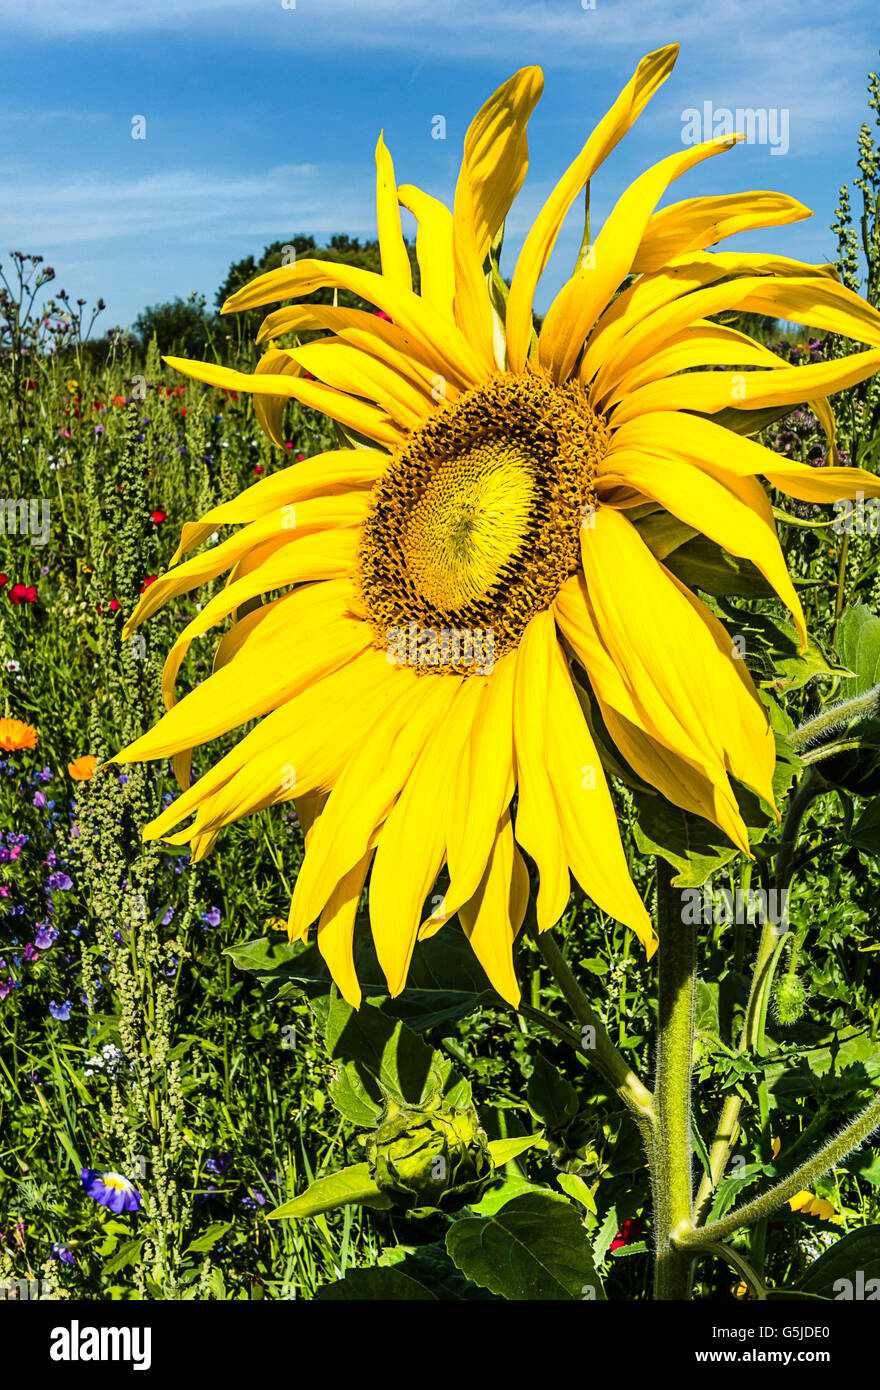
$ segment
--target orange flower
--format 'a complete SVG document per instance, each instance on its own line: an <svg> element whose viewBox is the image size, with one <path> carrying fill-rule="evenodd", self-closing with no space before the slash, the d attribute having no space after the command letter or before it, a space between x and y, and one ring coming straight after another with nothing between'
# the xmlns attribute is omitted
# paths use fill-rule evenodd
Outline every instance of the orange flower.
<svg viewBox="0 0 880 1390"><path fill-rule="evenodd" d="M93 777L97 761L95 755L83 755L68 764L68 772L72 779L79 781L88 781Z"/></svg>
<svg viewBox="0 0 880 1390"><path fill-rule="evenodd" d="M38 737L36 729L20 720L8 718L0 718L0 750L11 751L34 748Z"/></svg>

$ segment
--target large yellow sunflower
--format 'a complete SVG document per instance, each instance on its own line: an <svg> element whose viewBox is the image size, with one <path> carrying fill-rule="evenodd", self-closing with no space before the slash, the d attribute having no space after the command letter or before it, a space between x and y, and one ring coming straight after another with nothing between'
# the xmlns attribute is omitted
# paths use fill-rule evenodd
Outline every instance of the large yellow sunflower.
<svg viewBox="0 0 880 1390"><path fill-rule="evenodd" d="M295 305L268 315L259 340L316 328L327 336L289 350L270 345L253 375L172 358L175 368L206 383L253 393L261 424L277 443L284 405L291 397L337 420L352 445L294 464L186 526L171 569L143 594L128 632L173 598L229 570L228 584L181 633L165 663L163 720L120 755L121 761L173 756L183 794L145 830L206 855L223 827L252 812L295 797L308 839L290 910L290 934L303 939L317 920L317 944L346 999L361 1002L352 949L356 908L369 872L369 912L377 954L392 994L404 988L414 944L456 914L497 991L519 1002L511 951L530 892L524 850L538 868L537 924L544 931L560 919L570 896L570 872L601 909L634 930L650 954L657 936L629 875L611 796L585 716L587 682L609 733L632 770L674 804L714 822L747 854L750 841L729 779L735 777L773 806L774 741L753 684L721 623L649 549L639 524L648 503L758 567L806 634L759 474L775 488L810 503L880 493L878 479L856 468L812 468L777 456L750 438L773 408L809 401L833 443L833 418L824 398L880 368L880 315L840 285L832 267L706 248L739 231L793 222L810 214L795 199L767 192L684 200L654 212L668 185L693 166L734 146L736 135L676 152L641 175L621 197L534 333L532 307L537 284L569 208L671 71L676 46L648 54L543 206L519 256L508 293L496 269L498 233L527 172L526 124L543 88L538 68L519 70L482 107L468 130L452 211L411 185L399 186L381 135L376 152L380 274L310 258L261 276L231 297L224 313L303 297L322 287L349 290L383 312ZM872 346L847 359L796 368L712 317L733 309L786 317ZM191 641L232 614L210 677L176 704L175 678ZM192 748L260 716L266 716L194 785L188 786ZM421 294L414 293L398 208L415 214ZM177 561L222 525L243 528L182 563ZM445 864L450 885L433 913L426 904Z"/></svg>

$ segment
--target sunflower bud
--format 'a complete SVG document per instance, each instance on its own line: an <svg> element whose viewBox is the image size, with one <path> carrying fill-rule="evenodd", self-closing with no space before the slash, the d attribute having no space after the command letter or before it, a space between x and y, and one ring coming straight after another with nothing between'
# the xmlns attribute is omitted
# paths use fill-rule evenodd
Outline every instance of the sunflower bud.
<svg viewBox="0 0 880 1390"><path fill-rule="evenodd" d="M438 1091L419 1106L400 1107L391 1098L387 1099L385 1112L376 1130L367 1140L366 1151L371 1173L378 1186L404 1209L455 1211L479 1199L492 1174L492 1162L488 1142L472 1104L445 1107Z"/></svg>
<svg viewBox="0 0 880 1390"><path fill-rule="evenodd" d="M777 981L774 993L774 1008L777 1020L783 1026L794 1024L802 1015L806 1000L805 988L799 976L795 974L787 974Z"/></svg>

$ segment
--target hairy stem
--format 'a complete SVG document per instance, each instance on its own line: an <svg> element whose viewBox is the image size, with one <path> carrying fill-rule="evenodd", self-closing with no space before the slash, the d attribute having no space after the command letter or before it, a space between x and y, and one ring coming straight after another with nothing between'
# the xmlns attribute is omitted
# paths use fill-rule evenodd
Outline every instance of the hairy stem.
<svg viewBox="0 0 880 1390"><path fill-rule="evenodd" d="M723 1218L699 1229L693 1228L678 1232L676 1239L681 1248L692 1248L710 1242L718 1242L735 1231L765 1219L797 1193L807 1187L845 1158L880 1127L880 1093L865 1110L839 1134L820 1148L813 1157L796 1169L769 1191L736 1209Z"/></svg>
<svg viewBox="0 0 880 1390"><path fill-rule="evenodd" d="M696 926L683 920L680 892L672 887L670 866L657 858L657 911L659 980L658 985L659 1014L655 1098L657 1121L652 1175L654 1188L655 1258L654 1298L662 1301L689 1299L692 1261L677 1239L679 1233L692 1227L691 1083L696 957Z"/></svg>

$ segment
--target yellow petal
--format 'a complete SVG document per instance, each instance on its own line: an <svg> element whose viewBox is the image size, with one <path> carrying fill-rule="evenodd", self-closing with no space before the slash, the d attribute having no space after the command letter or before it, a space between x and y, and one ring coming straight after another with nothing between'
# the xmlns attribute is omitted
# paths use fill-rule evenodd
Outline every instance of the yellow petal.
<svg viewBox="0 0 880 1390"><path fill-rule="evenodd" d="M816 468L789 460L753 440L748 439L709 420L693 415L659 411L647 413L625 424L615 432L607 460L611 467L618 450L644 450L661 458L674 457L698 463L700 467L724 483L732 476L743 477L762 474L779 490L805 501L825 503L856 496L860 490L868 497L880 496L880 479L863 469L847 467Z"/></svg>
<svg viewBox="0 0 880 1390"><path fill-rule="evenodd" d="M598 409L605 410L640 386L698 366L748 365L774 367L789 366L788 362L745 334L726 326L701 319L676 332L665 333L659 345L651 333L644 339L627 336L614 354L605 360L596 375L590 391L590 401Z"/></svg>
<svg viewBox="0 0 880 1390"><path fill-rule="evenodd" d="M406 781L433 727L444 718L461 680L453 676L421 679L412 668L389 668L386 662L385 704L373 714L373 723L366 734L360 729L356 754L348 760L334 786L297 880L291 909L293 926L308 925L322 910L331 886L360 859L372 835L385 819Z"/></svg>
<svg viewBox="0 0 880 1390"><path fill-rule="evenodd" d="M420 295L435 310L449 320L453 320L454 266L452 250L452 214L444 204L411 184L398 187L398 201L413 214L418 224L416 248L420 274Z"/></svg>
<svg viewBox="0 0 880 1390"><path fill-rule="evenodd" d="M405 428L381 411L342 392L336 391L316 381L311 381L299 376L270 373L248 375L208 363L195 362L175 357L164 357L166 363L183 374L213 385L253 394L294 399L323 413L380 444L395 446L405 439Z"/></svg>
<svg viewBox="0 0 880 1390"><path fill-rule="evenodd" d="M772 776L775 765L775 745L758 698L742 683L749 680L729 637L724 652L719 650L708 610L685 591L649 551L630 522L620 513L599 507L593 529L582 531L582 556L588 602L596 617L598 631L641 717L637 722L670 748L680 750L722 787L724 772L730 772L772 803ZM744 741L739 732L747 720L752 738ZM620 711L630 718L629 708Z"/></svg>
<svg viewBox="0 0 880 1390"><path fill-rule="evenodd" d="M289 351L290 358L330 387L374 401L397 424L408 429L416 428L437 409L423 383L416 385L394 366L381 361L349 343L330 338L311 343Z"/></svg>
<svg viewBox="0 0 880 1390"><path fill-rule="evenodd" d="M539 360L551 373L555 381L562 382L569 377L589 331L617 288L629 273L644 229L656 203L670 183L701 161L730 149L740 137L732 136L710 141L666 158L635 180L617 202L596 240L588 263L573 276L553 300L541 330L538 352Z"/></svg>
<svg viewBox="0 0 880 1390"><path fill-rule="evenodd" d="M467 797L453 807L448 842L449 885L443 910L450 915L473 896L484 872L499 820L511 800L515 786L513 767L513 714L516 653L511 652L497 662L491 675L467 677L466 684L485 682L486 688L478 705L468 743L468 761L462 765L466 768L467 786L459 788Z"/></svg>
<svg viewBox="0 0 880 1390"><path fill-rule="evenodd" d="M129 617L123 635L127 636L169 601L228 570L252 550L260 546L292 546L309 534L359 525L367 511L368 497L363 493L351 493L336 497L307 499L294 505L287 504L276 508L217 545L176 566L145 590L133 614Z"/></svg>
<svg viewBox="0 0 880 1390"><path fill-rule="evenodd" d="M661 462L658 458L630 452L613 455L612 472L602 472L602 485L620 483L633 487L662 505L666 510L715 541L731 554L748 559L759 569L791 612L805 649L807 639L806 624L802 607L791 580L778 539L771 507L761 486L753 479L730 479L724 484L694 466L669 458Z"/></svg>
<svg viewBox="0 0 880 1390"><path fill-rule="evenodd" d="M571 888L568 864L547 764L548 684L557 639L554 621L548 609L532 618L521 639L517 651L513 716L517 787L516 838L534 861L539 871L539 887L536 906L538 930L546 930L560 919L569 900Z"/></svg>
<svg viewBox="0 0 880 1390"><path fill-rule="evenodd" d="M692 250L704 249L740 232L789 224L812 216L811 210L793 198L781 193L768 191L753 191L737 194L687 199L668 207L653 215L648 224L632 267L633 274L652 273L663 268L671 260Z"/></svg>
<svg viewBox="0 0 880 1390"><path fill-rule="evenodd" d="M317 939L318 949L344 999L354 1008L360 1008L362 993L354 965L353 942L357 910L367 871L373 852L371 847L356 865L341 877L331 892L318 924Z"/></svg>
<svg viewBox="0 0 880 1390"><path fill-rule="evenodd" d="M377 222L382 272L383 276L407 291L412 291L412 278L410 261L402 233L393 163L381 131L376 149L377 183Z"/></svg>
<svg viewBox="0 0 880 1390"><path fill-rule="evenodd" d="M377 450L354 448L322 453L284 468L246 489L234 498L211 509L196 523L184 523L180 543L170 562L173 567L186 553L224 525L247 523L258 519L280 506L320 496L336 496L349 491L371 488L387 467L390 455Z"/></svg>
<svg viewBox="0 0 880 1390"><path fill-rule="evenodd" d="M507 334L508 368L515 372L523 371L532 327L532 307L537 283L544 270L568 211L577 195L583 190L596 170L635 122L643 109L671 72L678 54L678 45L671 45L650 53L641 60L634 75L593 131L580 153L551 193L531 227L517 261L511 284L507 308Z"/></svg>
<svg viewBox="0 0 880 1390"><path fill-rule="evenodd" d="M349 291L389 314L398 329L410 335L430 357L442 374L475 385L485 378L486 370L460 331L414 292L405 290L384 277L357 267L314 260L301 260L295 265L266 273L235 293L223 306L224 313L265 305L289 298L300 298L322 288L333 288Z"/></svg>
<svg viewBox="0 0 880 1390"><path fill-rule="evenodd" d="M497 369L494 342L494 322L483 266L493 240L522 185L528 165L527 121L543 90L543 77L539 68L526 67L514 74L489 98L471 122L465 138L463 160L456 188L453 215L453 256L455 271L454 317L460 329L480 353L481 363L489 373Z"/></svg>
<svg viewBox="0 0 880 1390"><path fill-rule="evenodd" d="M623 756L637 774L673 803L720 826L735 844L748 854L748 835L729 784L718 759L680 723L677 732L664 723L661 738L657 720L634 700L633 690L604 643L588 599L583 575L573 577L561 588L554 605L557 622L589 678L608 731Z"/></svg>
<svg viewBox="0 0 880 1390"><path fill-rule="evenodd" d="M557 643L551 664L547 744L548 764L565 850L572 872L585 892L609 915L633 929L650 957L657 945L655 930L632 882L620 838L617 819L600 760L572 684L566 661Z"/></svg>
<svg viewBox="0 0 880 1390"><path fill-rule="evenodd" d="M447 811L454 770L468 727L457 714L461 703L458 691L445 721L430 733L420 757L381 829L370 882L369 906L375 951L393 997L403 991L417 937L423 905L445 859Z"/></svg>
<svg viewBox="0 0 880 1390"><path fill-rule="evenodd" d="M514 841L509 810L505 810L498 827L483 876L474 895L461 909L459 915L463 928L473 950L496 992L515 1008L519 1004L521 995L513 964L513 944L523 921L528 901L529 883L527 870Z"/></svg>
<svg viewBox="0 0 880 1390"><path fill-rule="evenodd" d="M798 405L815 396L834 394L871 377L880 369L880 350L875 349L838 360L776 370L737 373L721 372L694 372L664 381L651 383L636 390L614 408L611 419L614 428L645 413L678 409L713 414L723 409L752 410L774 406Z"/></svg>
<svg viewBox="0 0 880 1390"><path fill-rule="evenodd" d="M750 275L798 278L806 276L835 280L837 272L833 265L813 266L789 258L751 253L690 253L680 257L656 274L641 276L615 299L602 314L590 335L578 375L584 384L591 381L601 363L612 353L623 336L658 310L693 291L711 285L724 278Z"/></svg>
<svg viewBox="0 0 880 1390"><path fill-rule="evenodd" d="M342 615L340 595L333 584L321 584L288 596L291 601L277 605L260 631L255 651L244 643L235 662L221 667L170 708L160 721L125 752L128 762L167 756L201 744L268 712L326 675L344 665L370 645L373 636L365 623ZM292 649L299 653L297 660L291 660Z"/></svg>

